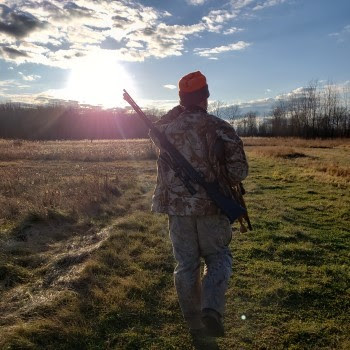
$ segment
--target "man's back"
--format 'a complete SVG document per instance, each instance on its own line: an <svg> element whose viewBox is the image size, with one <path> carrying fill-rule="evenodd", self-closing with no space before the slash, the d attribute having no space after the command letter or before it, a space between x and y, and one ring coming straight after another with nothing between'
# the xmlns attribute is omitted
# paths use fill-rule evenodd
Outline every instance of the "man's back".
<svg viewBox="0 0 350 350"><path fill-rule="evenodd" d="M165 134L168 139L196 170L204 174L206 182L211 182L221 178L224 171L231 183L238 183L246 177L248 169L242 143L230 124L208 113L200 107L193 107L184 110L177 107L161 119L157 126ZM166 154L161 150L158 162L158 174L157 185L153 198L152 211L163 212L172 215L197 215L218 214L218 209L209 198L201 186L194 184L197 194L191 195L169 164ZM215 145L219 140L224 146L223 151L224 162L218 160L218 156L214 151Z"/></svg>

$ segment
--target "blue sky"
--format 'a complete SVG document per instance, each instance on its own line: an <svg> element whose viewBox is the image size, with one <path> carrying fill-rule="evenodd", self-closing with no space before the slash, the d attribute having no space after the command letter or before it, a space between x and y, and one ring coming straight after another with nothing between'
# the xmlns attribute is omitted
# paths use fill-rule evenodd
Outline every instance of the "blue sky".
<svg viewBox="0 0 350 350"><path fill-rule="evenodd" d="M307 85L310 80L330 81L340 85L350 85L350 0L150 0L130 1L82 0L71 1L59 0L3 0L0 5L0 101L21 101L37 103L60 99L77 100L85 103L102 104L108 107L121 104L121 89L126 86L143 105L159 107L175 105L177 100L177 81L186 73L197 70L202 71L207 77L212 100L220 100L229 103L258 104L267 99L270 103L277 96Z"/></svg>

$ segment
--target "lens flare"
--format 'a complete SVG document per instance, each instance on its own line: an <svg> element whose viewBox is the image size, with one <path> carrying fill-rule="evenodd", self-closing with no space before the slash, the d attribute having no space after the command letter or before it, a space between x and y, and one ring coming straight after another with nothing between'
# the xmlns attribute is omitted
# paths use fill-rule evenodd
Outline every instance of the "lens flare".
<svg viewBox="0 0 350 350"><path fill-rule="evenodd" d="M125 106L122 96L123 92L123 88L134 92L133 82L130 77L122 65L114 58L108 55L94 55L80 60L73 68L68 81L67 86L63 91L63 97L68 100L72 100L92 105L100 105L106 108Z"/></svg>

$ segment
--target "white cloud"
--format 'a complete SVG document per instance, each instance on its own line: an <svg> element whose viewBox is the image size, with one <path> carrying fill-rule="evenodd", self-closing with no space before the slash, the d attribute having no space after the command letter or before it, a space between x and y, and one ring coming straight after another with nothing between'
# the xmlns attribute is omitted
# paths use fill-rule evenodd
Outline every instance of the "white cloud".
<svg viewBox="0 0 350 350"><path fill-rule="evenodd" d="M253 9L253 10L258 11L256 10L261 10L266 8L275 6L281 4L285 3L288 0L268 0L266 1L265 1L256 5Z"/></svg>
<svg viewBox="0 0 350 350"><path fill-rule="evenodd" d="M230 2L232 7L237 10L238 10L242 9L246 7L252 3L256 1L257 0L231 0Z"/></svg>
<svg viewBox="0 0 350 350"><path fill-rule="evenodd" d="M323 92L329 89L333 90L332 91L340 94L340 98L342 98L342 94L346 93L349 91L350 85L350 81L345 81L340 83L336 83L329 81L325 80L321 80L319 81L315 81L311 82L311 85L314 85L319 92ZM280 94L275 97L278 100L282 100L287 99L292 96L297 97L301 97L306 94L310 91L310 85L306 85L308 86L302 86L294 89L287 93Z"/></svg>
<svg viewBox="0 0 350 350"><path fill-rule="evenodd" d="M203 3L207 0L187 0L187 2L191 5L200 5L205 4Z"/></svg>
<svg viewBox="0 0 350 350"><path fill-rule="evenodd" d="M0 93L5 96L6 95L11 93L11 91L16 90L21 90L26 89L30 87L29 85L26 85L18 81L13 79L8 79L10 80L4 80L0 81Z"/></svg>
<svg viewBox="0 0 350 350"><path fill-rule="evenodd" d="M22 72L18 72L19 74L20 75L21 75L23 80L28 81L34 81L39 79L42 77L39 75L34 75L36 74L30 75L26 75Z"/></svg>
<svg viewBox="0 0 350 350"><path fill-rule="evenodd" d="M202 22L191 25L168 25L164 23L165 19L171 16L170 12L161 11L151 7L144 6L135 1L98 1L76 0L75 2L67 0L39 0L34 3L24 0L5 0L4 5L0 5L0 21L6 17L9 25L0 27L0 54L4 59L18 63L30 62L66 68L70 68L80 57L99 50L105 42L112 41L118 47L110 48L120 60L141 61L149 57L161 58L173 55L177 56L181 55L184 49L184 42L192 35L207 30L206 24ZM16 12L31 18L36 25L34 29L17 19Z"/></svg>
<svg viewBox="0 0 350 350"><path fill-rule="evenodd" d="M251 9L255 11L264 9L265 8L272 7L284 3L289 0L263 0L259 1L255 0L231 0L230 3L233 9L236 10L242 11L242 10L247 8Z"/></svg>
<svg viewBox="0 0 350 350"><path fill-rule="evenodd" d="M238 13L234 11L222 10L211 10L208 15L203 17L202 19L206 26L209 31L214 32L220 32L223 27L224 26L222 25L238 16L237 15Z"/></svg>
<svg viewBox="0 0 350 350"><path fill-rule="evenodd" d="M337 32L329 34L330 37L334 37L336 38L338 42L343 42L350 37L350 25L346 25L340 32Z"/></svg>
<svg viewBox="0 0 350 350"><path fill-rule="evenodd" d="M68 69L77 64L85 56L89 56L96 53L105 54L114 54L116 59L127 61L142 61L150 57L161 58L172 56L181 56L186 50L185 44L193 35L198 37L207 32L218 33L226 35L241 32L241 28L230 26L231 22L239 16L252 12L252 8L274 6L287 0L228 0L225 5L218 9L211 10L196 23L187 25L167 24L170 13L142 4L136 0L122 0L118 1L106 0L40 0L36 1L20 0L2 0L0 7L0 20L3 24L0 28L0 57L6 60L17 64L28 63L35 63ZM238 49L233 44L211 49L198 49L195 54L214 59L215 54ZM194 5L202 4L207 0L187 0Z"/></svg>
<svg viewBox="0 0 350 350"><path fill-rule="evenodd" d="M174 100L156 100L144 99L140 99L139 102L141 107L147 109L152 109L156 107L157 109L167 111L165 110L169 110L180 103L178 99Z"/></svg>
<svg viewBox="0 0 350 350"><path fill-rule="evenodd" d="M169 84L165 84L167 85L163 85L163 87L171 90L176 89L177 89L177 86L175 85Z"/></svg>
<svg viewBox="0 0 350 350"><path fill-rule="evenodd" d="M242 41L238 41L238 42L227 45L211 48L198 48L194 49L195 54L196 54L203 57L207 57L211 59L216 59L215 55L231 51L240 51L245 49L251 45L252 44Z"/></svg>
<svg viewBox="0 0 350 350"><path fill-rule="evenodd" d="M232 27L230 28L229 28L224 31L223 32L224 35L228 35L240 32L244 31L242 30L244 29L236 27Z"/></svg>

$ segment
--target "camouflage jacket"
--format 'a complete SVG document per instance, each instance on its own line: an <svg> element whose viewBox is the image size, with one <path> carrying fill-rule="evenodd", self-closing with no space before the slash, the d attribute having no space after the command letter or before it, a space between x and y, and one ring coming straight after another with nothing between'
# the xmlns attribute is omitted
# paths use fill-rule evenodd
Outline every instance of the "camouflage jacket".
<svg viewBox="0 0 350 350"><path fill-rule="evenodd" d="M206 181L210 182L218 179L224 193L231 194L230 189L244 179L248 173L248 165L241 140L237 135L233 127L225 121L209 114L199 107L188 110L184 110L180 105L170 111L156 123L157 128L164 133L168 139L189 162L194 168L204 174ZM198 192L192 196L179 178L175 176L175 172L169 165L166 152L160 148L160 155L157 161L158 172L157 177L157 183L152 200L152 211L164 213L171 215L197 215L218 214L219 210L214 203L210 200L205 191L200 185L192 184ZM150 133L153 142L159 147L158 140Z"/></svg>

